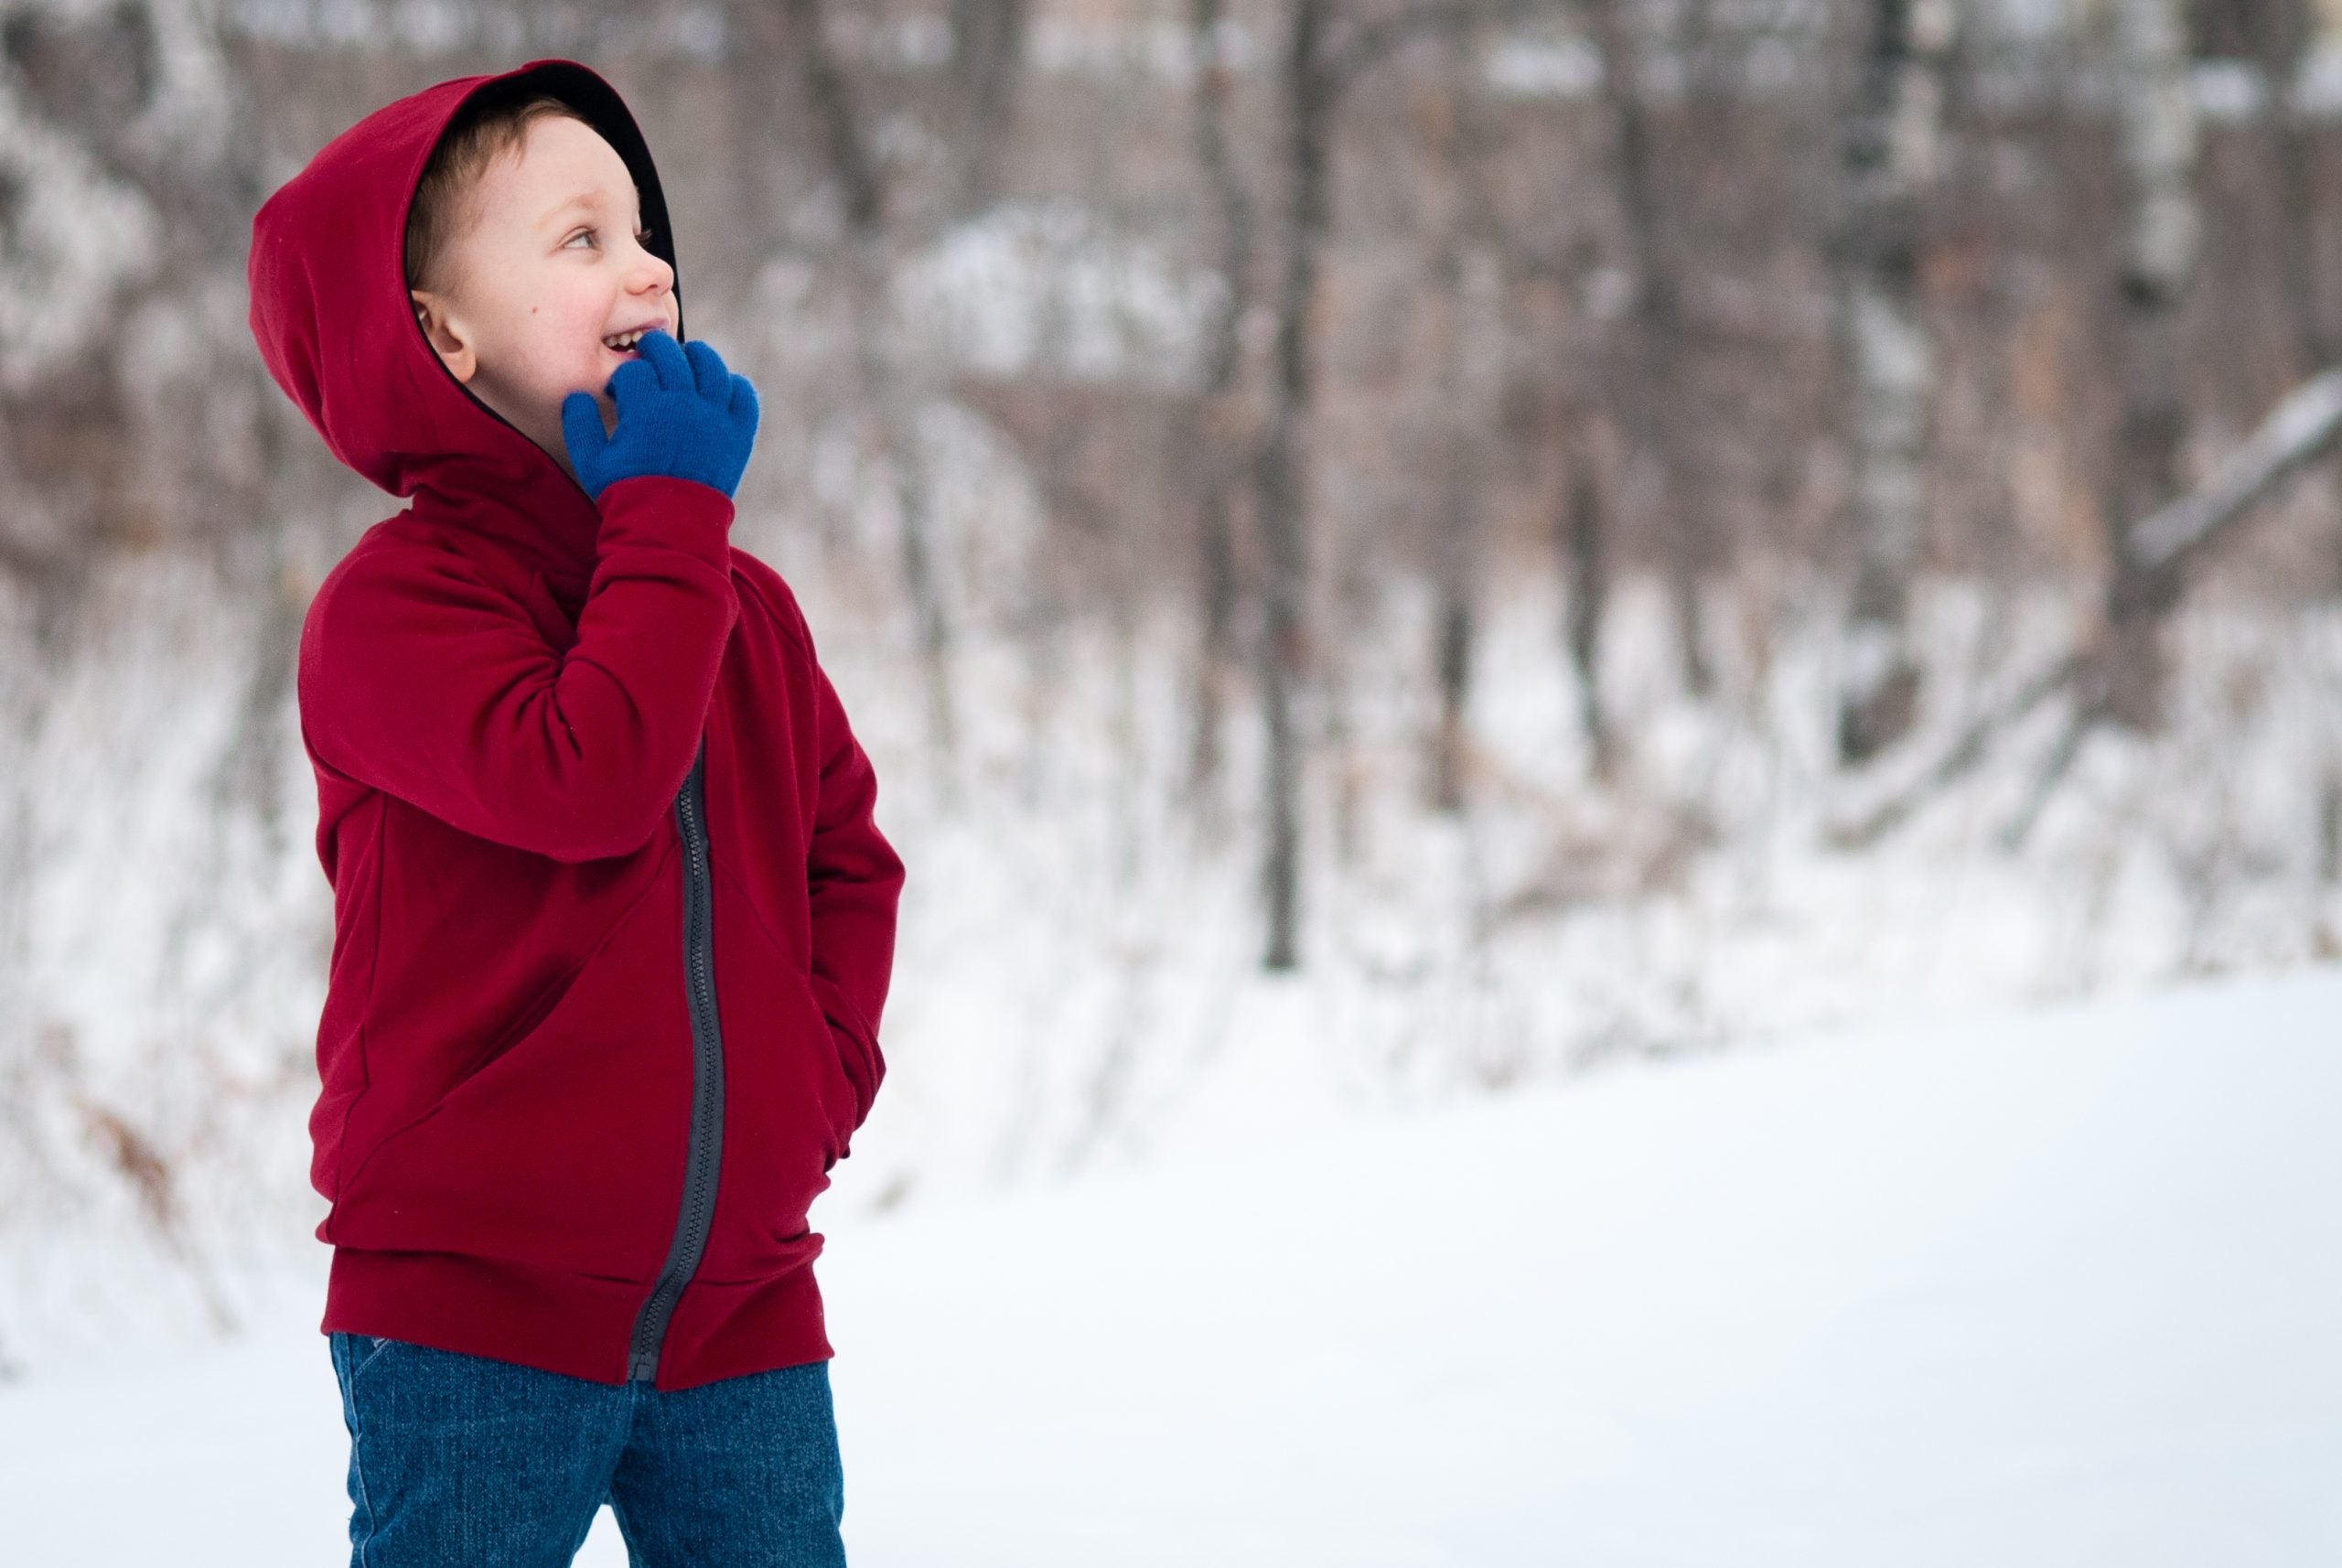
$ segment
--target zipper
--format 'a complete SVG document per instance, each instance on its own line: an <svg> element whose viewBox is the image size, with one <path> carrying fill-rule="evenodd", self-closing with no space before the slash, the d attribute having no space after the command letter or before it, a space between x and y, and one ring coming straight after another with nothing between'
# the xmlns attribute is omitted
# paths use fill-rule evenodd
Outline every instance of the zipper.
<svg viewBox="0 0 2342 1568"><path fill-rule="evenodd" d="M683 951L686 999L693 1039L693 1083L689 1145L682 1204L668 1258L636 1321L629 1347L628 1380L653 1380L672 1308L699 1264L710 1228L720 1162L724 1117L724 1058L712 972L712 891L704 817L704 738L674 804L674 815L683 848Z"/></svg>

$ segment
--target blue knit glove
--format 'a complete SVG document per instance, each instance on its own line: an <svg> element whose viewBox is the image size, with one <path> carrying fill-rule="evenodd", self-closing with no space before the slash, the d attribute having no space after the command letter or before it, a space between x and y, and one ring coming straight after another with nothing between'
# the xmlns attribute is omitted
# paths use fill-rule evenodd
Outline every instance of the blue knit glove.
<svg viewBox="0 0 2342 1568"><path fill-rule="evenodd" d="M757 394L747 378L729 372L715 350L703 340L681 345L664 330L653 330L639 339L639 357L618 367L605 388L617 403L618 416L615 431L606 436L597 401L586 392L572 392L562 405L564 438L577 479L597 503L602 490L618 478L654 474L698 480L733 496L747 465L759 417Z"/></svg>

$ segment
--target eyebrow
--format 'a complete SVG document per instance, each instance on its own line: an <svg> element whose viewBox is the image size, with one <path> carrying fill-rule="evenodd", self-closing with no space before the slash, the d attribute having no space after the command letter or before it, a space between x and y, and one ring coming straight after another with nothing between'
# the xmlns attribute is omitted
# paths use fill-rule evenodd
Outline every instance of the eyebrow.
<svg viewBox="0 0 2342 1568"><path fill-rule="evenodd" d="M574 210L582 209L598 211L603 204L600 193L596 191L586 191L574 196L549 211L541 222L548 223ZM639 217L638 201L638 221Z"/></svg>

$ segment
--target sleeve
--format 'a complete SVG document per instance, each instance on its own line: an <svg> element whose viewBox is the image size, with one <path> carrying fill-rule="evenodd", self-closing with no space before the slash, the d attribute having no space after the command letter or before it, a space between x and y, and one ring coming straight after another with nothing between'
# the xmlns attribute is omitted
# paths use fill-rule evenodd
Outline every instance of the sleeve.
<svg viewBox="0 0 2342 1568"><path fill-rule="evenodd" d="M726 638L740 611L728 569L732 499L714 488L660 475L614 482L602 494L597 560L571 649L556 652L517 601L481 579L461 556L386 553L362 558L326 589L305 631L298 681L304 731L320 762L478 837L571 863L629 854L654 833L697 753Z"/></svg>
<svg viewBox="0 0 2342 1568"><path fill-rule="evenodd" d="M852 732L843 704L812 653L811 637L791 598L790 607L812 671L820 762L816 804L807 851L812 989L839 1042L843 1065L855 1090L855 1128L865 1120L886 1071L877 1032L890 981L904 864L875 823L876 775Z"/></svg>

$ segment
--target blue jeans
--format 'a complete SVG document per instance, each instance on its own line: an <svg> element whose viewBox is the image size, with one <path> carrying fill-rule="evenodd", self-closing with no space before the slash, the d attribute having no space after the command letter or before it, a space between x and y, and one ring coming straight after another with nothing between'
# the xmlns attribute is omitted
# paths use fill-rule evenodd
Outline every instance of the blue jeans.
<svg viewBox="0 0 2342 1568"><path fill-rule="evenodd" d="M351 1568L567 1568L605 1501L610 1503L635 1568L843 1568L843 1477L825 1360L661 1392L646 1381L607 1384L396 1340L336 1331L328 1336L350 1434Z"/></svg>

